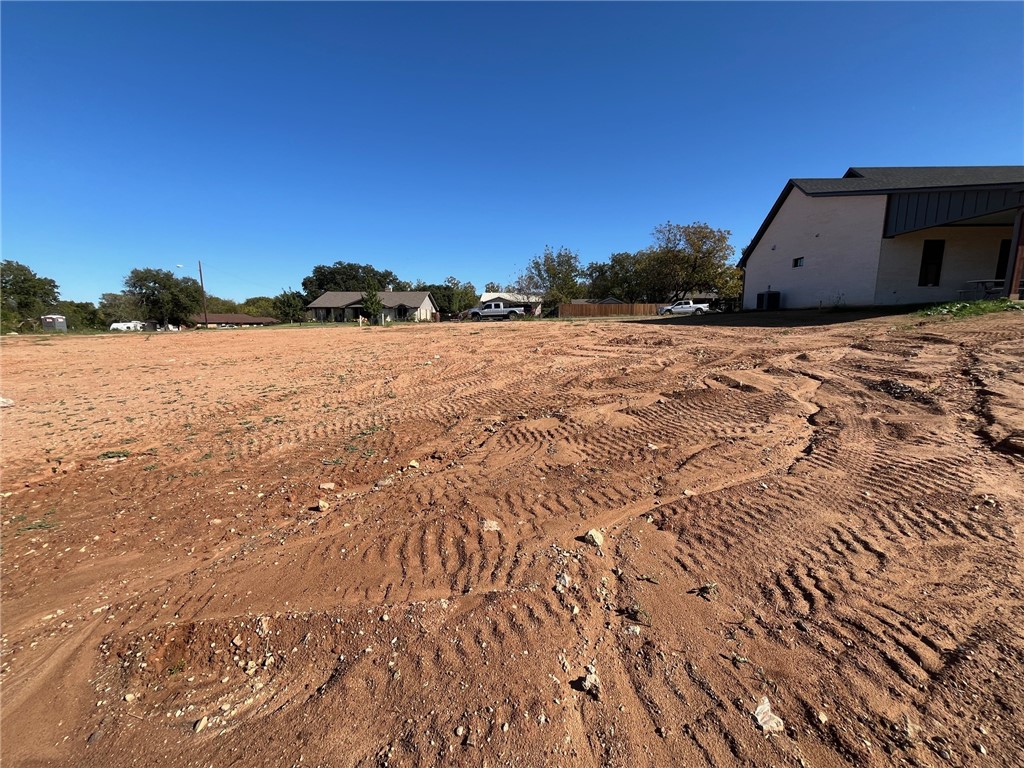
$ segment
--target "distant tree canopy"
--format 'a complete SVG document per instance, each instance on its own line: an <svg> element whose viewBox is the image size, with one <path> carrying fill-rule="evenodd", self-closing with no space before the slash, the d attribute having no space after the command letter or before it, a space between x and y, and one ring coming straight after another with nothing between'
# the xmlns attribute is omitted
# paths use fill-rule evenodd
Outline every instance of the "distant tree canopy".
<svg viewBox="0 0 1024 768"><path fill-rule="evenodd" d="M210 313L223 314L231 314L240 312L239 305L234 301L207 294L206 301L206 311Z"/></svg>
<svg viewBox="0 0 1024 768"><path fill-rule="evenodd" d="M412 290L421 291L429 291L437 304L439 313L443 315L455 315L476 305L478 298L478 294L474 285L470 282L460 282L455 276L450 276L441 284L429 284L419 280L412 286Z"/></svg>
<svg viewBox="0 0 1024 768"><path fill-rule="evenodd" d="M488 293L498 293L503 292L503 288L500 283L494 282L488 282L485 286L484 291Z"/></svg>
<svg viewBox="0 0 1024 768"><path fill-rule="evenodd" d="M125 322L142 319L142 311L135 299L123 293L105 293L101 295L98 307L98 311L102 324L106 327L115 322Z"/></svg>
<svg viewBox="0 0 1024 768"><path fill-rule="evenodd" d="M188 322L193 314L197 314L202 306L202 292L199 282L190 277L179 278L169 271L149 268L132 270L124 281L125 293L146 317L142 318L165 326L169 324L182 324Z"/></svg>
<svg viewBox="0 0 1024 768"><path fill-rule="evenodd" d="M98 308L91 302L59 301L54 313L65 316L68 330L98 329L108 327L104 323Z"/></svg>
<svg viewBox="0 0 1024 768"><path fill-rule="evenodd" d="M275 317L274 299L266 296L249 297L238 306L238 311L255 317Z"/></svg>
<svg viewBox="0 0 1024 768"><path fill-rule="evenodd" d="M272 299L272 311L268 314L286 323L301 322L305 316L305 308L307 303L304 296L301 292L288 288Z"/></svg>
<svg viewBox="0 0 1024 768"><path fill-rule="evenodd" d="M327 291L365 291L372 284L376 284L378 289L390 286L394 291L409 291L411 287L409 282L400 280L391 270L378 270L371 265L363 265L339 261L330 266L320 265L314 267L311 274L302 280L302 287L306 298L310 303Z"/></svg>
<svg viewBox="0 0 1024 768"><path fill-rule="evenodd" d="M563 246L556 251L549 246L545 246L543 253L531 259L525 270L508 288L512 292L528 295L543 295L545 305L556 305L583 296L584 286L579 282L584 273L580 266L578 253Z"/></svg>
<svg viewBox="0 0 1024 768"><path fill-rule="evenodd" d="M627 302L645 302L654 303L677 300L697 292L715 292L724 299L740 295L742 277L740 269L727 263L734 255L734 248L729 242L730 232L697 222L689 225L679 225L668 222L653 229L653 245L634 253L614 253L607 262L590 263L585 271L587 291L592 298L615 297Z"/></svg>
<svg viewBox="0 0 1024 768"><path fill-rule="evenodd" d="M714 229L705 223L698 222L688 225L679 225L668 222L654 229L653 272L669 293L668 299L672 301L684 298L690 293L696 292L715 291L722 281L723 271L736 251L729 242L730 230Z"/></svg>
<svg viewBox="0 0 1024 768"><path fill-rule="evenodd" d="M5 330L12 330L28 320L35 326L41 316L56 311L59 295L59 288L56 282L49 278L39 276L28 267L12 260L4 260L0 265L0 326Z"/></svg>

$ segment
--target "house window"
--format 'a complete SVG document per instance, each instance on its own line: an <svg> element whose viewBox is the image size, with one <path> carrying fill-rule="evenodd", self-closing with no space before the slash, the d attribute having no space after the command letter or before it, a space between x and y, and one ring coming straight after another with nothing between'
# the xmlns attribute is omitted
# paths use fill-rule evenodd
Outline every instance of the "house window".
<svg viewBox="0 0 1024 768"><path fill-rule="evenodd" d="M1010 239L1006 239L1001 241L999 249L995 278L997 280L1003 280L1007 278L1006 274L1009 262L1010 249L1011 243Z"/></svg>
<svg viewBox="0 0 1024 768"><path fill-rule="evenodd" d="M801 268L804 264L804 257L797 257L792 260L792 268Z"/></svg>
<svg viewBox="0 0 1024 768"><path fill-rule="evenodd" d="M945 242L944 240L925 240L923 245L922 258L919 276L919 286L935 287L939 285Z"/></svg>

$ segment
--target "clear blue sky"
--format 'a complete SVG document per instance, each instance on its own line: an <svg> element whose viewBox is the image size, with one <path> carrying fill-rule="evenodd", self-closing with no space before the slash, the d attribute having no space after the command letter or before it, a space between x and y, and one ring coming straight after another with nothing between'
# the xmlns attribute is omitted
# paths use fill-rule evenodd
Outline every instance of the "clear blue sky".
<svg viewBox="0 0 1024 768"><path fill-rule="evenodd" d="M209 293L238 300L298 286L314 265L346 260L391 269L405 279L507 281L547 244L577 249L584 264L647 246L655 224L701 221L732 231L737 253L749 241L789 177L839 176L852 165L1024 164L1024 3L659 3L647 4L587 3L2 3L2 254L58 281L64 299L92 301L120 285L132 267L156 267L194 275L201 259Z"/></svg>

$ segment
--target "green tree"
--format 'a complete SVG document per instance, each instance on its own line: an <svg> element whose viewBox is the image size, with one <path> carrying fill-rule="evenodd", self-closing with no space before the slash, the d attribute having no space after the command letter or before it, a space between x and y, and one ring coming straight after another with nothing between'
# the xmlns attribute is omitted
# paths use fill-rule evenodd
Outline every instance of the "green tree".
<svg viewBox="0 0 1024 768"><path fill-rule="evenodd" d="M271 317L275 316L274 299L270 297L261 296L247 298L238 308L238 311L256 317Z"/></svg>
<svg viewBox="0 0 1024 768"><path fill-rule="evenodd" d="M743 270L734 265L726 265L721 270L716 282L715 291L721 299L734 299L741 297L743 286Z"/></svg>
<svg viewBox="0 0 1024 768"><path fill-rule="evenodd" d="M504 291L500 283L494 282L488 282L485 286L484 291L488 293L500 293Z"/></svg>
<svg viewBox="0 0 1024 768"><path fill-rule="evenodd" d="M238 305L234 300L226 299L207 294L206 310L210 313L221 314L234 314L240 311Z"/></svg>
<svg viewBox="0 0 1024 768"><path fill-rule="evenodd" d="M684 298L690 293L716 290L723 269L734 255L735 249L729 242L731 231L711 228L708 224L699 222L688 225L679 225L668 222L653 229L654 242L647 265L649 279L658 284L665 298L672 301Z"/></svg>
<svg viewBox="0 0 1024 768"><path fill-rule="evenodd" d="M115 322L123 322L138 320L142 317L142 312L135 299L123 293L105 293L101 295L97 310L102 326L106 327Z"/></svg>
<svg viewBox="0 0 1024 768"><path fill-rule="evenodd" d="M462 282L453 276L449 276L442 284L430 284L418 279L410 290L430 292L438 306L438 310L441 315L454 315L477 304L478 295L475 286L470 282Z"/></svg>
<svg viewBox="0 0 1024 768"><path fill-rule="evenodd" d="M273 298L272 303L273 309L270 315L286 323L301 322L305 317L306 300L303 294L289 287Z"/></svg>
<svg viewBox="0 0 1024 768"><path fill-rule="evenodd" d="M150 268L132 270L124 281L125 293L134 300L146 316L145 319L163 325L184 323L200 311L202 304L202 291L199 283L194 278L188 277L177 278L169 271Z"/></svg>
<svg viewBox="0 0 1024 768"><path fill-rule="evenodd" d="M648 292L643 265L643 252L634 253L620 252L611 255L608 262L591 263L585 270L585 275L588 293L591 298L600 299L613 296L625 302L654 301L647 297Z"/></svg>
<svg viewBox="0 0 1024 768"><path fill-rule="evenodd" d="M12 329L27 321L38 323L40 316L53 312L59 300L59 287L54 280L39 276L27 266L11 260L4 260L0 265L0 326L5 330Z"/></svg>
<svg viewBox="0 0 1024 768"><path fill-rule="evenodd" d="M91 302L60 301L56 308L56 313L65 316L68 330L98 329L106 327L97 307Z"/></svg>
<svg viewBox="0 0 1024 768"><path fill-rule="evenodd" d="M375 282L371 281L362 295L362 307L363 313L370 318L371 323L378 323L384 310L383 302L379 294L379 287Z"/></svg>
<svg viewBox="0 0 1024 768"><path fill-rule="evenodd" d="M302 287L308 301L313 301L328 291L363 291L372 283L379 287L391 286L394 291L409 291L411 287L409 282L398 279L397 275L389 270L378 270L371 265L363 265L339 261L332 265L318 265L313 268L312 273L302 280Z"/></svg>
<svg viewBox="0 0 1024 768"><path fill-rule="evenodd" d="M530 261L519 281L520 293L534 292L543 294L545 305L556 305L567 302L582 295L583 290L578 279L584 274L580 266L578 254L563 246L556 251L549 246L545 246L544 252Z"/></svg>

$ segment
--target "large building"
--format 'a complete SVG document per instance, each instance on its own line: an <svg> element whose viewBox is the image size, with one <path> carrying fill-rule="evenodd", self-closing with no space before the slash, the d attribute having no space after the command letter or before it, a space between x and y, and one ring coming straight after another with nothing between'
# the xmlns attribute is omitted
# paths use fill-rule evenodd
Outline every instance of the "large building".
<svg viewBox="0 0 1024 768"><path fill-rule="evenodd" d="M743 308L748 309L916 304L1019 294L1021 278L1021 224L1024 217L1024 166L990 166L986 167L910 167L850 168L841 179L790 179L740 260L744 273Z"/></svg>

